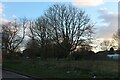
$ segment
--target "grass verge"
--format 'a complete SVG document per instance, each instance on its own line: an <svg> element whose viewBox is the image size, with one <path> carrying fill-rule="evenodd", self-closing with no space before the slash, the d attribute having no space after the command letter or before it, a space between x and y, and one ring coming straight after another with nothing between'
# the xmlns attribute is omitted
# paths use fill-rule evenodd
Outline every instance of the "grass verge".
<svg viewBox="0 0 120 80"><path fill-rule="evenodd" d="M51 60L47 61L35 60L29 61L31 60L24 60L26 61L21 60L17 60L15 61L7 61L3 62L3 68L5 68L17 71L22 73L28 75L34 76L38 78L91 78L95 76L98 78L117 78L118 76L118 62L116 61L92 61L88 60L72 61L59 61Z"/></svg>

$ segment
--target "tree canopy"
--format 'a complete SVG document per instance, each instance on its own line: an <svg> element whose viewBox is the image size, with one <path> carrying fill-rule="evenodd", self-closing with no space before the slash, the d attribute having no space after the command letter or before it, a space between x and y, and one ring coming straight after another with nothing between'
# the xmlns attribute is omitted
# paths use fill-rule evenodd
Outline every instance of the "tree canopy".
<svg viewBox="0 0 120 80"><path fill-rule="evenodd" d="M93 38L92 35L94 32L94 23L92 23L91 19L89 17L85 12L85 11L82 10L75 7L71 5L67 6L62 4L63 5L60 5L56 4L48 8L48 10L46 10L44 14L35 21L35 27L33 27L34 33L38 39L39 39L43 46L45 43L45 41L49 40L57 44L68 54L76 49L76 47L82 45L80 44L88 43L88 44L90 43L92 38Z"/></svg>

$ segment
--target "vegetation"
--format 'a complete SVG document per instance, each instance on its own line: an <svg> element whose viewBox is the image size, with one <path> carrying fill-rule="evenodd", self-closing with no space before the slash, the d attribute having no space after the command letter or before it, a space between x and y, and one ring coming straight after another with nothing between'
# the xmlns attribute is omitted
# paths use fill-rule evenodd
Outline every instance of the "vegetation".
<svg viewBox="0 0 120 80"><path fill-rule="evenodd" d="M119 62L110 60L108 61L103 61L83 60L77 61L71 60L73 61L62 60L58 61L52 60L45 61L37 60L32 62L28 60L24 61L25 60L21 61L22 60L18 61L18 60L14 62L9 62L9 61L5 63L3 63L3 68L6 68L11 70L11 69L16 71L21 72L25 74L33 76L37 78L94 78L92 77L96 76L96 78L118 78L118 63Z"/></svg>
<svg viewBox="0 0 120 80"><path fill-rule="evenodd" d="M92 51L92 46L91 46L93 38L94 31L94 27L95 25L85 12L75 7L70 5L69 6L56 4L48 8L43 15L32 21L25 18L21 19L20 18L20 22L16 20L15 22L11 22L7 24L2 25L3 30L2 31L2 42L3 64L3 68L11 69L17 71L33 76L37 77L48 78L91 78L96 76L98 78L111 77L113 78L118 77L118 66L117 60L112 60L106 57L108 53L120 53L120 51L119 50L115 51L113 47L114 43L113 42L105 41L101 44L101 46L104 51L101 51L96 53ZM23 51L19 51L23 42L27 44L24 44L25 49ZM29 37L30 38L25 41L25 37Z"/></svg>
<svg viewBox="0 0 120 80"><path fill-rule="evenodd" d="M54 54L56 53L60 54L58 53L62 54L57 56L65 58L70 54L75 50L77 46L88 45L90 44L93 37L92 37L94 25L88 16L85 12L70 5L68 6L64 5L60 5L56 4L52 6L44 13L44 15L35 20L32 24L32 21L31 24L30 29L29 27L31 33L30 37L33 38L30 40L36 40L36 43L38 43L40 48L41 48L41 57L45 59L48 53L49 55L50 53L46 51L57 49L55 50L59 52L55 52ZM55 49L48 49L47 46L51 46Z"/></svg>
<svg viewBox="0 0 120 80"><path fill-rule="evenodd" d="M25 37L25 34L26 26L28 26L28 22L26 18L22 19L20 19L20 22L14 21L16 22L10 22L6 24L3 24L2 27L2 50L4 54L3 53L3 58L5 54L6 56L9 55L10 57L15 56L16 56L16 51L21 44ZM23 36L20 35L21 33L22 35Z"/></svg>
<svg viewBox="0 0 120 80"><path fill-rule="evenodd" d="M111 47L116 48L115 43L115 41L113 40L109 41L111 40L104 40L104 41L100 43L101 48L104 52L105 50L108 51Z"/></svg>

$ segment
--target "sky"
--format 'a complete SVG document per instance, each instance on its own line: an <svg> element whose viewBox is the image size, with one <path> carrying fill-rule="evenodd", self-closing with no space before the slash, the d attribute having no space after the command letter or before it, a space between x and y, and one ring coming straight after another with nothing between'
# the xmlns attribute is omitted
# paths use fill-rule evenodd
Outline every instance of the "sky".
<svg viewBox="0 0 120 80"><path fill-rule="evenodd" d="M104 39L111 39L113 35L117 30L118 26L118 1L116 0L85 0L68 0L61 2L57 0L49 0L49 2L46 0L42 1L42 0L37 1L35 0L29 0L25 2L24 1L26 0L22 0L22 2L19 0L9 0L11 1L6 0L2 0L2 2L0 4L0 24L3 23L5 23L14 20L15 18L19 18L26 17L30 19L36 19L36 18L41 16L49 7L50 6L57 3L58 4L64 4L68 5L70 4L76 7L86 11L86 12L94 23L96 23L95 28L95 39L94 44L98 44L98 42L103 40Z"/></svg>

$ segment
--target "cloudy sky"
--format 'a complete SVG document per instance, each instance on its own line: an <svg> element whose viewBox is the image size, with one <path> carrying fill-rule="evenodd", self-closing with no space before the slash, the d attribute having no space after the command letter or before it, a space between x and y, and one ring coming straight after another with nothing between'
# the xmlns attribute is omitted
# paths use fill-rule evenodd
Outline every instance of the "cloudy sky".
<svg viewBox="0 0 120 80"><path fill-rule="evenodd" d="M25 0L7 0L2 0L2 2L0 4L0 24L3 23L13 20L16 18L26 17L30 19L34 19L42 15L46 9L50 6L55 3L60 3L60 1L64 4L70 4L83 10L85 10L88 15L89 15L93 22L97 23L96 24L95 28L96 28L95 34L97 41L98 39L97 43L100 40L107 39L111 39L114 32L115 33L117 31L118 25L118 1L116 0L85 0L64 0L66 1L60 0L49 0L49 3L48 0L33 0L28 0L26 3Z"/></svg>

